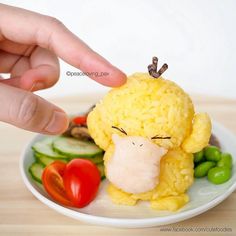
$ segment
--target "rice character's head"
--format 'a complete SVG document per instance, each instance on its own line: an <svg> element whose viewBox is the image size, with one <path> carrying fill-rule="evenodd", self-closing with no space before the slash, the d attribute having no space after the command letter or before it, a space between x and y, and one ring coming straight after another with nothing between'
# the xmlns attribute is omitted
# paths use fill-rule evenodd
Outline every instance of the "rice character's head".
<svg viewBox="0 0 236 236"><path fill-rule="evenodd" d="M93 110L88 117L88 124L89 130L96 143L102 148L106 150L112 142L112 134L116 133L122 136L140 136L148 138L154 143L166 148L174 148L180 146L185 138L190 134L191 130L194 113L194 108L191 100L187 94L178 86L174 82L160 78L156 79L145 73L136 73L128 78L127 83L121 87L112 89ZM125 133L119 131L119 129L124 131Z"/></svg>

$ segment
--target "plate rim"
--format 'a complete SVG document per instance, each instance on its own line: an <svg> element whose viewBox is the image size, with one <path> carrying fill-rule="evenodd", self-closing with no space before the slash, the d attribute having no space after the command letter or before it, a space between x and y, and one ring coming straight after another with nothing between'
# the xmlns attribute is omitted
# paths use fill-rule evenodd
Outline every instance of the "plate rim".
<svg viewBox="0 0 236 236"><path fill-rule="evenodd" d="M140 218L136 219L128 218L120 218L100 216L92 215L85 213L73 210L69 208L62 206L58 204L46 197L41 194L31 183L27 175L24 170L24 161L27 156L26 151L31 148L32 145L38 137L43 136L42 134L37 134L32 137L29 142L24 146L20 156L19 166L22 179L24 183L30 192L40 201L52 209L66 216L91 224L97 225L118 227L125 228L139 228L152 227L170 224L179 222L193 217L201 214L216 206L232 194L232 192L236 190L236 180L225 193L218 196L211 201L202 205L198 207L171 215L165 216L161 216L146 218ZM236 136L229 130L219 123L212 120L213 126L223 131L236 140Z"/></svg>

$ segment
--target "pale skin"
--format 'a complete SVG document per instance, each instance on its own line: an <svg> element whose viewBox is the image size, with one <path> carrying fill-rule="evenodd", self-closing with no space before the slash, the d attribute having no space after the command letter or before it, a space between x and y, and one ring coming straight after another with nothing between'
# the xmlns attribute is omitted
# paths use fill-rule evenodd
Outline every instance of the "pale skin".
<svg viewBox="0 0 236 236"><path fill-rule="evenodd" d="M10 73L10 79L4 79L0 78L0 121L6 122L23 129L46 134L59 134L66 130L68 124L68 120L67 116L63 110L32 93L35 91L51 87L58 81L60 71L58 58L60 58L69 64L85 72L106 72L110 75L98 77L91 76L92 79L106 86L114 87L122 85L126 80L126 75L121 71L91 49L81 40L64 26L61 22L54 18L18 8L0 4L0 73Z"/></svg>

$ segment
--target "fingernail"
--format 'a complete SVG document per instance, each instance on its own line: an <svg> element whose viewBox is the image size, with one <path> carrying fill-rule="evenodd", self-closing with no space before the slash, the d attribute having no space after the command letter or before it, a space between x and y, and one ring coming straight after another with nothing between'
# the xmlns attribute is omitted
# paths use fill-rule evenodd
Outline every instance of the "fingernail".
<svg viewBox="0 0 236 236"><path fill-rule="evenodd" d="M34 83L30 90L30 91L34 91L38 90L43 89L45 88L45 84L42 82L38 82Z"/></svg>
<svg viewBox="0 0 236 236"><path fill-rule="evenodd" d="M35 86L35 82L29 90L31 92L33 92Z"/></svg>
<svg viewBox="0 0 236 236"><path fill-rule="evenodd" d="M67 115L66 117L65 113L57 111L54 111L52 118L48 125L47 125L45 129L47 132L55 134L58 133L62 132L62 131L65 126L66 121L67 123Z"/></svg>

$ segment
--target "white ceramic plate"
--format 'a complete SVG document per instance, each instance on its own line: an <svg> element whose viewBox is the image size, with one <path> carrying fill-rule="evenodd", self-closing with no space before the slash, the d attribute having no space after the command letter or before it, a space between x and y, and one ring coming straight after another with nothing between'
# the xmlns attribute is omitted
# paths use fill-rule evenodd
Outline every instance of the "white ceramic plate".
<svg viewBox="0 0 236 236"><path fill-rule="evenodd" d="M177 212L157 211L149 209L148 202L141 202L135 206L122 206L113 204L107 195L106 190L107 180L103 181L96 199L86 207L81 209L70 208L59 205L50 198L40 185L35 182L28 173L28 168L34 160L31 148L33 143L43 138L43 135L36 135L23 151L20 162L20 169L24 183L33 194L37 198L46 205L64 215L89 223L93 224L110 226L132 228L150 227L178 222L200 214L210 209L218 204L228 197L236 188L236 182L235 165L234 163L232 178L226 183L219 185L215 185L208 182L206 178L196 180L188 192L190 196L190 201L187 205ZM231 153L234 158L234 162L235 164L236 152L236 137L229 131L220 125L214 122L213 125L213 132L219 140L223 150Z"/></svg>

